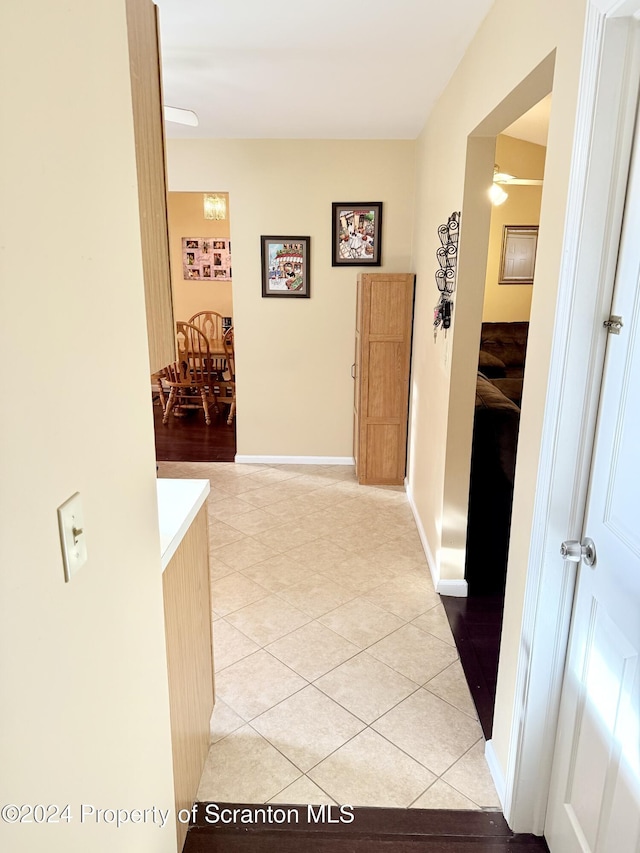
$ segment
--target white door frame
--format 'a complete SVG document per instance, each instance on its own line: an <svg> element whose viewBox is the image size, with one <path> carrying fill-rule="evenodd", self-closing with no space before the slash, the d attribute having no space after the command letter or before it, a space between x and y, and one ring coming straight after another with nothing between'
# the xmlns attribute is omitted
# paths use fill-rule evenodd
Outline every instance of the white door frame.
<svg viewBox="0 0 640 853"><path fill-rule="evenodd" d="M586 25L563 252L555 317L551 362L544 418L518 659L515 700L506 773L501 781L491 741L487 744L487 757L502 798L505 817L515 831L543 834L577 564L563 562L559 554L561 540L581 538L606 337L602 322L609 317L629 162L638 79L638 54L635 37L640 0L588 0Z"/></svg>

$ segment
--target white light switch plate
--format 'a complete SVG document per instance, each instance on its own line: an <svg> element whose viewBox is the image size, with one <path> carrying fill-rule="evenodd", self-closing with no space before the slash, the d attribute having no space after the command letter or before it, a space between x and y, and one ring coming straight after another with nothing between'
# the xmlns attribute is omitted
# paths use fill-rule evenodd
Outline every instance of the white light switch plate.
<svg viewBox="0 0 640 853"><path fill-rule="evenodd" d="M74 574L87 562L86 534L80 493L77 492L59 507L57 511L65 574L65 581L69 582Z"/></svg>

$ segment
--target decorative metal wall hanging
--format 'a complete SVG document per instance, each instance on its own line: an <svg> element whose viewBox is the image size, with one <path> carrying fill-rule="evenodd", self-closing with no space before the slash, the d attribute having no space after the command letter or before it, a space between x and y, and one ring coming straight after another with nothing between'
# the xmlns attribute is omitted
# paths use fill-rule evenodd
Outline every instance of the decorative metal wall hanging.
<svg viewBox="0 0 640 853"><path fill-rule="evenodd" d="M437 332L441 327L445 333L451 326L453 307L453 294L456 286L457 264L458 240L460 224L460 211L451 214L446 223L439 226L438 234L441 244L436 253L439 267L435 275L436 284L440 293L440 298L434 310L434 342L437 338Z"/></svg>

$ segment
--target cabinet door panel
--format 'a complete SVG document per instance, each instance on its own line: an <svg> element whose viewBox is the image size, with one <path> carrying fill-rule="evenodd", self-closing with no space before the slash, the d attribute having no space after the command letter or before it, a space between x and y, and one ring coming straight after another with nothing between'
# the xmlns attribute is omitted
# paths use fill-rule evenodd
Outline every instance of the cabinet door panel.
<svg viewBox="0 0 640 853"><path fill-rule="evenodd" d="M401 417L405 392L405 385L402 374L404 348L402 342L390 341L381 342L372 341L369 346L369 380L367 416L370 418Z"/></svg>
<svg viewBox="0 0 640 853"><path fill-rule="evenodd" d="M403 336L406 332L407 319L406 312L406 285L402 282L397 282L390 279L372 281L370 292L370 310L369 335L378 335Z"/></svg>
<svg viewBox="0 0 640 853"><path fill-rule="evenodd" d="M361 383L360 379L361 369L360 333L356 330L356 343L353 369L352 375L354 379L354 415L353 438L354 448L353 452L356 469L357 472L359 465L359 443L360 421L360 398L361 394L360 389Z"/></svg>
<svg viewBox="0 0 640 853"><path fill-rule="evenodd" d="M397 424L373 424L369 423L366 430L367 451L366 462L366 481L370 483L397 483L399 475L399 467L403 466L400 475L404 475L404 444L403 425Z"/></svg>

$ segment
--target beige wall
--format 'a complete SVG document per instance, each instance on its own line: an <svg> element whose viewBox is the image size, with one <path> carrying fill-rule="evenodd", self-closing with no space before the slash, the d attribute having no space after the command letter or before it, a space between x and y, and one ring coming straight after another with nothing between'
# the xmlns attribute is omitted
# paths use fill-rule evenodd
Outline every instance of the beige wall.
<svg viewBox="0 0 640 853"><path fill-rule="evenodd" d="M531 313L532 333L529 340L527 377L525 381L504 628L493 739L498 760L505 771L513 709L515 676L536 471L551 344L550 311L555 302L562 243L582 42L584 10L583 0L569 0L562 4L544 0L533 5L497 0L432 113L418 141L414 260L417 278L410 436L409 481L434 561L436 574L444 579L462 580L464 569L470 447L482 297L489 226L489 201L481 188L491 181L495 136L525 110L546 93L537 71L514 98L509 95L555 49L554 96L549 133L536 272ZM458 286L453 332L434 343L431 317L437 294L433 280L438 225L454 210L463 209ZM464 191L467 156L470 169L480 170Z"/></svg>
<svg viewBox="0 0 640 853"><path fill-rule="evenodd" d="M0 682L2 693L0 750L1 802L71 805L72 823L1 825L2 848L17 853L76 850L168 853L176 849L173 819L163 831L153 824L116 827L79 821L80 803L106 808L173 807L173 797L153 439L124 2L120 0L69 0L64 4L35 0L29 4L3 3L0 12L0 52L4 70L0 74L2 113L12 118L0 137L2 267L0 356L5 367L0 435ZM77 490L83 495L89 561L69 584L65 584L55 509Z"/></svg>
<svg viewBox="0 0 640 853"><path fill-rule="evenodd" d="M542 186L503 186L509 197L502 205L492 207L482 321L489 322L499 322L528 321L530 316L532 292L532 285L502 285L498 284L501 259L504 225L539 225ZM503 135L497 137L495 159L502 172L529 179L543 179L546 147Z"/></svg>
<svg viewBox="0 0 640 853"><path fill-rule="evenodd" d="M171 262L171 271L175 319L187 321L198 311L215 311L224 316L233 316L232 289L232 281L186 281L183 276L183 264L182 237L230 239L230 210L228 193L216 193L225 198L227 205L227 218L223 220L205 220L203 214L203 192L168 192L169 239Z"/></svg>
<svg viewBox="0 0 640 853"><path fill-rule="evenodd" d="M221 140L172 140L168 141L169 188L173 191L201 190L203 186L215 186L229 192L233 205L233 290L236 342L238 454L352 457L353 387L350 371L354 356L356 269L331 268L331 203L335 201L383 201L382 271L410 272L415 143L411 141ZM261 298L260 235L311 236L311 299Z"/></svg>

